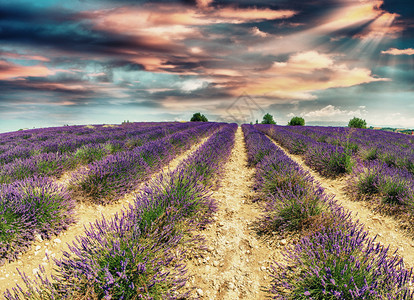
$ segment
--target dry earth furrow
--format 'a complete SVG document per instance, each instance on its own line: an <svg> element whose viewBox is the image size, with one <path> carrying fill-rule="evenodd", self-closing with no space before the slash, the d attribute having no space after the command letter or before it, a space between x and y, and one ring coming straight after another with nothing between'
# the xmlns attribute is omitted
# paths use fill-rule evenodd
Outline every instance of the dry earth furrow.
<svg viewBox="0 0 414 300"><path fill-rule="evenodd" d="M22 281L16 269L17 268L31 277L38 271L39 264L43 266L48 274L52 274L53 263L46 260L46 252L50 257L59 258L62 256L62 251L68 251L68 243L71 244L77 236L83 235L85 226L87 227L92 223L99 219L103 216L107 219L119 212L133 202L137 193L141 190L146 183L155 178L161 173L176 169L180 163L198 149L208 138L207 136L197 144L192 146L189 150L175 158L166 166L159 173L153 174L149 180L139 185L135 191L127 194L120 200L116 203L104 206L84 203L80 201L76 206L75 211L77 222L68 229L50 240L38 241L34 243L29 251L21 255L20 259L0 267L0 296L7 289L13 287L17 284L22 285ZM67 182L67 177L71 174L67 173L59 181L63 183Z"/></svg>
<svg viewBox="0 0 414 300"><path fill-rule="evenodd" d="M254 229L254 225L262 211L259 205L251 202L254 170L247 167L247 156L242 131L240 126L236 133L236 141L229 160L226 165L221 180L219 189L213 192L213 198L218 201L218 211L214 217L215 222L209 225L207 229L199 232L205 239L207 250L201 250L188 261L189 278L189 286L195 287L194 296L206 299L264 299L268 296L266 289L270 287L269 264L280 255L279 251L257 235Z"/></svg>
<svg viewBox="0 0 414 300"><path fill-rule="evenodd" d="M311 174L320 184L324 188L328 194L333 194L340 205L351 212L354 220L357 220L365 226L371 237L377 236L375 240L386 246L390 245L391 254L394 250L398 250L398 254L405 259L404 261L408 267L414 267L414 243L413 239L406 235L403 230L400 229L400 224L392 217L376 214L369 208L367 203L362 201L353 201L345 192L347 177L343 177L338 179L329 179L323 177L306 165L303 158L298 155L291 154L277 143L271 139L274 143L284 151L286 155L299 164L302 168L311 173Z"/></svg>

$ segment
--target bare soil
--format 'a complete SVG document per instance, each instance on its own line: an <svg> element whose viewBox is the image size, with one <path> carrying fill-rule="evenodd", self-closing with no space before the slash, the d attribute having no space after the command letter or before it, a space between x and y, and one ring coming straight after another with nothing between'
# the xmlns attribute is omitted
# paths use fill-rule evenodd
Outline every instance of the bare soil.
<svg viewBox="0 0 414 300"><path fill-rule="evenodd" d="M239 127L236 133L235 145L220 182L220 187L213 193L213 197L218 201L219 209L214 217L215 221L206 229L197 233L204 237L207 250L200 250L187 261L190 281L187 286L195 288L192 296L205 299L264 299L269 297L267 290L270 286L269 266L275 260L280 260L280 252L287 240L280 241L270 240L259 236L255 230L255 224L262 211L260 205L252 202L254 191L252 190L254 169L247 167L247 154L241 128Z"/></svg>
<svg viewBox="0 0 414 300"><path fill-rule="evenodd" d="M408 268L414 267L414 241L409 235L401 229L400 222L391 216L381 215L372 211L368 202L358 201L353 201L346 193L347 180L349 180L349 176L342 177L337 179L329 179L321 176L317 172L306 166L304 160L298 155L294 155L289 153L276 142L271 140L280 148L294 161L298 163L302 168L309 172L320 184L328 194L333 194L340 205L351 212L354 220L358 220L362 224L369 233L371 237L376 237L376 241L386 246L390 246L391 253L397 250L399 255L404 258L404 261Z"/></svg>
<svg viewBox="0 0 414 300"><path fill-rule="evenodd" d="M33 244L30 250L23 254L21 254L19 259L0 267L0 296L6 290L11 288L18 284L22 286L23 282L17 272L17 268L32 278L39 270L39 264L45 268L47 274L52 274L54 265L52 261L47 259L46 254L52 258L61 258L63 251L69 251L68 244L70 245L75 241L77 236L83 235L85 227L88 228L90 224L104 217L107 219L124 209L133 203L137 193L139 193L146 183L146 181L138 186L136 190L128 194L116 203L104 206L100 205L87 204L79 199L78 203L75 209L76 213L75 218L78 221L65 231L50 240L46 240L42 241L38 240ZM165 173L175 169L181 162L199 148L208 138L207 137L184 153L175 158L159 172L151 176L150 180L157 177L161 172ZM67 184L70 177L71 172L67 172L57 181L63 184Z"/></svg>

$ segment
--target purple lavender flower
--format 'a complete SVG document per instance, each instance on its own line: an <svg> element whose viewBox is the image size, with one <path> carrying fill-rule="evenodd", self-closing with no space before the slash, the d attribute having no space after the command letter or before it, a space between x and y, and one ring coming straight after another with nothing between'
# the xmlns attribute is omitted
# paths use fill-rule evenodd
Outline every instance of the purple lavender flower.
<svg viewBox="0 0 414 300"><path fill-rule="evenodd" d="M0 192L0 218L2 221L0 224L0 259L10 261L15 259L19 253L23 252L28 249L33 241L35 234L40 234L42 238L47 239L58 234L75 221L73 217L75 203L69 196L65 188L55 183L50 178L38 178L34 178L21 181L17 181L12 184L2 186Z"/></svg>

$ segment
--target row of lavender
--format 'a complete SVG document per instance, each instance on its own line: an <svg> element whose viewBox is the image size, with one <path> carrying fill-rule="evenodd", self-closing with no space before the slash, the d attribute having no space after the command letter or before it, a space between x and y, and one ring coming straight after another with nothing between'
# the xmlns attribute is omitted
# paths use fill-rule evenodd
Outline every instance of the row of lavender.
<svg viewBox="0 0 414 300"><path fill-rule="evenodd" d="M202 227L211 220L211 215L216 209L215 201L211 197L210 187L216 183L220 173L231 152L237 124L225 125L208 139L201 147L175 170L159 177L149 184L145 190L137 196L133 205L126 211L109 220L98 221L87 230L85 236L78 238L61 260L55 261L57 274L50 281L45 274L38 274L36 280L31 280L24 275L26 287L14 289L5 293L5 298L9 300L24 299L139 299L183 299L189 296L189 291L184 286L186 282L186 268L182 261L186 247L195 241L190 234L193 229Z"/></svg>
<svg viewBox="0 0 414 300"><path fill-rule="evenodd" d="M50 139L48 145L53 148L63 146L67 142L74 146L74 150L61 153L59 151L55 152L47 152L34 155L33 151L28 148L27 158L16 158L10 162L1 166L0 173L0 183L7 183L33 176L51 176L58 177L65 171L71 170L85 164L100 160L109 155L134 149L149 142L179 131L198 126L200 124L180 123L171 124L167 123L161 126L138 128L134 128L130 131L124 131L122 134L123 140L118 139L115 131L110 134L103 134L99 133L91 139L73 141L69 139L62 142ZM30 149L37 149L35 145ZM125 139L126 135L130 138Z"/></svg>
<svg viewBox="0 0 414 300"><path fill-rule="evenodd" d="M68 188L85 196L93 202L101 204L106 204L123 197L124 194L129 192L140 183L149 178L154 172L158 171L178 154L190 147L204 136L208 135L223 125L219 123L203 123L205 124L192 127L177 132L160 139L149 142L142 146L137 147L131 150L111 155L99 161L89 164L88 168L79 170L73 174Z"/></svg>
<svg viewBox="0 0 414 300"><path fill-rule="evenodd" d="M149 142L144 146L138 147L133 150L108 156L106 159L91 164L87 170L74 173L68 190L64 187L55 183L49 178L35 177L17 181L0 186L0 217L1 221L0 228L0 265L7 261L12 261L22 252L26 251L38 234L43 239L59 233L74 221L73 216L75 204L69 194L73 189L77 191L93 190L95 198L87 199L104 204L119 198L127 192L131 191L136 185L150 177L153 173L158 171L175 156L185 151L204 137L219 129L221 125L209 123L198 126L194 126L170 135L155 141Z"/></svg>
<svg viewBox="0 0 414 300"><path fill-rule="evenodd" d="M314 140L335 145L339 145L354 153L360 158L365 161L378 160L383 162L392 167L396 167L407 171L414 174L414 137L402 134L375 130L338 127L306 127L300 128L291 126L286 128L287 130L310 137Z"/></svg>
<svg viewBox="0 0 414 300"><path fill-rule="evenodd" d="M0 153L2 154L11 149L18 147L27 148L31 148L35 145L38 151L45 151L43 152L54 151L63 152L72 150L75 145L84 139L84 142L93 141L98 142L103 139L105 135L113 135L115 139L123 139L135 136L156 127L167 126L175 124L177 122L163 122L145 123L136 122L132 123L125 123L118 125L84 125L57 127L43 128L5 133L0 134ZM73 141L74 146L69 143ZM63 145L55 146L60 143Z"/></svg>
<svg viewBox="0 0 414 300"><path fill-rule="evenodd" d="M305 161L307 164L323 175L333 177L351 172L354 164L351 153L345 148L339 145L335 145L315 140L310 137L289 130L290 126L262 125L256 125L256 128L260 131L266 134L276 141L282 146L288 149L289 153L304 155Z"/></svg>
<svg viewBox="0 0 414 300"><path fill-rule="evenodd" d="M172 123L129 123L120 125L71 126L36 129L0 134L0 165L7 164L18 158L22 159L43 153L48 153L52 152L61 154L74 151L84 145L105 143L109 141L109 136L111 141L115 141L113 148L117 148L124 143L132 142L137 135L148 132L153 128L160 128L172 125Z"/></svg>
<svg viewBox="0 0 414 300"><path fill-rule="evenodd" d="M304 155L305 162L323 175L330 176L335 176L348 173L352 175L347 181L349 194L357 200L366 199L372 201L380 210L397 215L401 218L408 221L412 219L414 214L414 176L412 166L414 162L413 147L405 148L414 141L411 137L400 134L380 132L371 130L355 129L308 127L298 129L291 126L285 127L270 125L257 125L258 130L262 131L288 149L291 153ZM383 142L382 138L388 138ZM345 132L348 136L344 137ZM389 142L388 146L384 145Z"/></svg>
<svg viewBox="0 0 414 300"><path fill-rule="evenodd" d="M296 232L300 236L295 245L287 247L284 252L284 262L275 262L273 282L270 290L274 299L412 299L414 295L410 290L410 285L413 279L412 272L405 269L403 261L397 256L391 256L387 248L371 240L362 226L352 220L349 214L332 199L326 195L321 187L313 180L312 176L289 158L261 132L251 125L243 125L250 164L256 167L256 188L260 201L265 202L265 213L261 221L261 229L266 232L278 232L283 235L287 232Z"/></svg>

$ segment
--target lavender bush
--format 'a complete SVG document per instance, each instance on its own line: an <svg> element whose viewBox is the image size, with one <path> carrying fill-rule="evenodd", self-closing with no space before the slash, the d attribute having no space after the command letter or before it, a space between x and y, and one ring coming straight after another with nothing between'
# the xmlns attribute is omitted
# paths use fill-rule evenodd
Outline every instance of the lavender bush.
<svg viewBox="0 0 414 300"><path fill-rule="evenodd" d="M399 205L406 206L411 209L414 204L414 179L410 172L393 167L391 167L386 163L375 160L360 165L354 172L351 182L349 180L348 188L351 193L357 199L373 199L377 197L384 203L392 205Z"/></svg>
<svg viewBox="0 0 414 300"><path fill-rule="evenodd" d="M78 148L74 154L73 157L74 162L79 165L86 165L94 161L97 161L102 159L106 156L115 152L116 152L114 145L110 144L103 145L99 144L97 145L84 145Z"/></svg>
<svg viewBox="0 0 414 300"><path fill-rule="evenodd" d="M291 187L291 189L279 190L267 198L266 213L262 220L263 228L268 230L269 232L277 230L281 231L286 230L292 231L295 230L305 230L316 226L318 221L325 212L329 211L331 204L331 198L325 195L322 189L319 189L311 187L302 187L298 185ZM325 217L330 218L328 213Z"/></svg>
<svg viewBox="0 0 414 300"><path fill-rule="evenodd" d="M375 195L379 193L379 187L381 179L381 175L384 165L380 163L375 162L368 165L368 168L363 168L359 167L354 170L355 178L356 179L354 184L356 193L359 199L361 199L361 196L371 196Z"/></svg>
<svg viewBox="0 0 414 300"><path fill-rule="evenodd" d="M306 164L310 166L321 174L328 177L335 177L342 174L346 173L350 173L354 164L351 158L351 156L346 150L339 146L334 146L327 144L315 143L310 150L306 152L305 156L305 160Z"/></svg>
<svg viewBox="0 0 414 300"><path fill-rule="evenodd" d="M273 151L277 149L276 148L269 139L268 139L260 132L256 130L251 126L243 125L242 127L246 146L248 161L248 166L255 166L263 160L267 156Z"/></svg>
<svg viewBox="0 0 414 300"><path fill-rule="evenodd" d="M281 144L281 146L285 147L293 154L303 154L307 152L308 148L311 148L315 141L313 139L298 133L292 132L286 129L292 127L287 127L272 125L254 125L257 130L266 134L274 140Z"/></svg>
<svg viewBox="0 0 414 300"><path fill-rule="evenodd" d="M193 171L200 176L202 183L206 185L210 182L220 179L220 175L223 170L221 166L223 162L227 160L231 153L231 150L234 143L234 137L237 126L236 124L230 124L219 131L219 134L214 135L195 152L193 156L186 159L183 163L186 169L192 172Z"/></svg>
<svg viewBox="0 0 414 300"><path fill-rule="evenodd" d="M33 157L25 159L20 159L16 160L11 163L2 166L0 173L0 183L11 183L17 180L21 180L35 176L47 177L52 176L57 176L61 174L66 168L70 168L71 162L68 156L59 154L51 153L44 153Z"/></svg>
<svg viewBox="0 0 414 300"><path fill-rule="evenodd" d="M334 223L329 226L323 227L319 231L301 239L297 245L289 247L285 254L285 263L275 265L274 270L274 278L271 291L274 295L273 299L412 299L413 294L408 285L412 280L412 271L406 270L402 259L397 256L391 256L388 249L368 238L367 233L361 227L354 224L345 213L338 211L333 219Z"/></svg>
<svg viewBox="0 0 414 300"><path fill-rule="evenodd" d="M292 126L285 127L274 125L256 125L256 128L270 137L288 149L290 153L304 155L306 164L307 164L323 175L333 177L351 172L354 164L352 158L352 154L356 149L357 146L352 143L346 143L345 147L339 146L338 145L334 146L326 143L327 136L323 135L319 136L315 139L296 132L291 132Z"/></svg>
<svg viewBox="0 0 414 300"><path fill-rule="evenodd" d="M6 260L10 261L15 259L19 253L24 252L30 246L34 239L35 233L39 234L42 238L46 239L58 234L72 223L74 223L73 212L75 203L69 198L67 191L61 186L54 183L50 178L33 178L15 182L9 185L5 185L1 187L0 196L0 217L2 221L0 227L0 260L4 262Z"/></svg>
<svg viewBox="0 0 414 300"><path fill-rule="evenodd" d="M360 151L360 155L363 160L370 161L378 159L379 155L379 151L378 147L365 147Z"/></svg>
<svg viewBox="0 0 414 300"><path fill-rule="evenodd" d="M159 223L154 221L162 219L167 225L182 220L187 220L197 227L202 227L211 220L211 214L215 212L217 207L215 202L211 197L211 193L206 186L202 185L203 179L200 175L184 167L182 167L164 176L162 175L151 183L151 188L147 189L135 199L140 203L136 203L135 207L141 210L142 221L139 224L140 229L145 233L156 225L157 228L162 227Z"/></svg>
<svg viewBox="0 0 414 300"><path fill-rule="evenodd" d="M258 131L252 125L243 125L243 130L245 134L248 153L253 153L258 149L267 148L269 154L261 159L256 165L256 189L260 200L266 201L266 212L261 221L262 226L262 230L268 231L281 230L298 230L311 223L310 220L320 215L328 209L331 199L325 196L322 189L315 185L309 173L303 171L300 166L287 157L282 150L275 145L262 133Z"/></svg>

